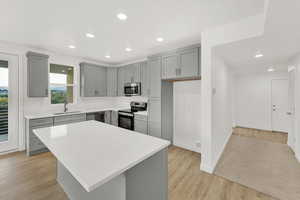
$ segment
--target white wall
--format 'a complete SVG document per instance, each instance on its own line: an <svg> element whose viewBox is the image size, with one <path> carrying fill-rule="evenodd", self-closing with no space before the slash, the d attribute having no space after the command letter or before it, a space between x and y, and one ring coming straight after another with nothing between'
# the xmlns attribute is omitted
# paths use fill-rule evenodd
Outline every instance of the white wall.
<svg viewBox="0 0 300 200"><path fill-rule="evenodd" d="M206 31L201 34L201 64L202 68L201 75L202 79L201 86L201 116L202 120L201 124L201 141L202 145L201 150L202 157L201 158L201 169L209 173L212 173L215 167L217 158L214 157L221 154L221 152L213 152L216 150L212 147L214 140L218 140L215 135L212 134L214 123L212 116L213 102L212 95L213 83L212 81L214 74L212 67L213 60L212 55L213 48L219 45L227 44L233 42L254 37L260 36L264 33L265 13L255 16L249 17L236 22L220 26ZM267 7L268 1L266 1L266 9Z"/></svg>
<svg viewBox="0 0 300 200"><path fill-rule="evenodd" d="M295 102L294 121L295 119L294 128L295 142L294 146L294 150L296 157L300 163L300 53L293 58L291 59L290 64L290 65L295 67L295 86L294 90L295 98ZM291 138L288 139L291 140Z"/></svg>
<svg viewBox="0 0 300 200"><path fill-rule="evenodd" d="M214 55L213 57L212 64L213 75L212 80L213 93L212 102L212 118L213 124L212 131L212 135L213 141L212 139L213 164L216 165L232 133L232 120L233 122L232 105L233 77L232 72L229 66L220 58Z"/></svg>
<svg viewBox="0 0 300 200"><path fill-rule="evenodd" d="M266 130L272 130L271 112L271 80L276 79L288 79L288 72L265 72L263 73L253 73L249 74L235 75L235 95L234 101L235 109L235 122L236 126Z"/></svg>
<svg viewBox="0 0 300 200"><path fill-rule="evenodd" d="M134 98L122 97L110 97L88 98L80 97L79 76L80 78L79 69L79 62L88 62L108 66L104 63L99 63L83 58L57 54L54 52L17 45L2 42L0 45L0 51L1 53L17 55L19 59L19 92L20 96L19 119L19 150L25 150L25 123L24 116L37 113L48 113L59 112L63 111L63 105L51 105L50 101L50 97L46 98L29 98L27 95L27 62L26 53L29 51L33 51L46 54L50 56L49 63L61 64L70 66L74 66L75 70L74 91L74 104L69 106L70 111L71 110L95 109L109 108L117 106L120 107L128 108L130 100L136 100L147 101L147 98L141 97Z"/></svg>
<svg viewBox="0 0 300 200"><path fill-rule="evenodd" d="M174 82L173 88L174 110L174 135L173 139L174 145L193 151L200 153L200 147L195 143L200 142L201 122L201 113L198 111L201 110L201 80L196 80L193 81Z"/></svg>

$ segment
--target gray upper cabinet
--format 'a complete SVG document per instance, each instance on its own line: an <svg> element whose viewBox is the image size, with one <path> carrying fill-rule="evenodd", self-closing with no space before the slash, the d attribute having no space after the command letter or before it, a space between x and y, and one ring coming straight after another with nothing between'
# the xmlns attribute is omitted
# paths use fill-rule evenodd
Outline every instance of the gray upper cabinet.
<svg viewBox="0 0 300 200"><path fill-rule="evenodd" d="M119 67L118 70L118 75L117 73L118 81L117 80L118 87L118 96L124 96L124 91L125 75L125 67Z"/></svg>
<svg viewBox="0 0 300 200"><path fill-rule="evenodd" d="M150 98L160 98L161 96L161 66L162 62L161 57L153 57L148 60L148 65L150 73L150 88L149 86L150 92Z"/></svg>
<svg viewBox="0 0 300 200"><path fill-rule="evenodd" d="M193 48L191 49L183 50L178 53L179 57L179 64L180 68L179 72L179 76L182 77L188 78L200 76L199 59L199 48Z"/></svg>
<svg viewBox="0 0 300 200"><path fill-rule="evenodd" d="M124 96L124 84L126 83L137 82L141 82L141 63L134 63L136 64L132 64L124 66L118 68L117 82L118 88L118 96Z"/></svg>
<svg viewBox="0 0 300 200"><path fill-rule="evenodd" d="M80 89L81 96L86 97L102 97L107 96L107 68L105 67L87 63L80 63Z"/></svg>
<svg viewBox="0 0 300 200"><path fill-rule="evenodd" d="M118 76L117 72L118 68L112 67L108 67L107 70L107 96L114 97L118 95Z"/></svg>
<svg viewBox="0 0 300 200"><path fill-rule="evenodd" d="M162 61L162 79L169 79L176 78L178 75L179 64L178 55L173 53L169 55L163 56Z"/></svg>
<svg viewBox="0 0 300 200"><path fill-rule="evenodd" d="M197 79L200 78L200 52L201 48L200 50L199 44L198 46L194 46L176 50L177 51L173 51L170 53L162 54L162 79L167 80L193 79Z"/></svg>
<svg viewBox="0 0 300 200"><path fill-rule="evenodd" d="M149 88L150 82L150 75L149 68L147 62L142 62L141 64L140 62L141 78L141 84L142 96L147 97L148 97L150 92Z"/></svg>
<svg viewBox="0 0 300 200"><path fill-rule="evenodd" d="M139 82L141 81L140 72L140 63L134 63L136 64L131 64L123 67L124 73L123 75L124 83L135 82Z"/></svg>
<svg viewBox="0 0 300 200"><path fill-rule="evenodd" d="M27 85L28 91L28 97L48 97L48 79L49 81L48 74L48 61L49 57L50 56L32 52L28 52L26 55L27 57L27 61L28 69L27 73L28 77L28 87Z"/></svg>

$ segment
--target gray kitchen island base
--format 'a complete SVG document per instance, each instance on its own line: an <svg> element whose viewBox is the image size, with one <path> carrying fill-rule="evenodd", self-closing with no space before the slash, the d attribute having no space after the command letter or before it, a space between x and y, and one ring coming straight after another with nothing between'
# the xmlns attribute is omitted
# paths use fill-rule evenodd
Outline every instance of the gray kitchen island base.
<svg viewBox="0 0 300 200"><path fill-rule="evenodd" d="M141 200L168 200L168 168L167 149L164 149L159 152L126 171L122 174L114 178L108 182L88 193L81 185L61 163L57 160L57 180L67 195L72 200Z"/></svg>

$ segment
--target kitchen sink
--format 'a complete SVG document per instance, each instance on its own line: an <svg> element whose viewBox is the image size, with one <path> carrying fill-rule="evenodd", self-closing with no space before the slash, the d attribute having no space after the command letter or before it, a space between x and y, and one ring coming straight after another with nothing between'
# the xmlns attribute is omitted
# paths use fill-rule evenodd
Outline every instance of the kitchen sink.
<svg viewBox="0 0 300 200"><path fill-rule="evenodd" d="M82 112L80 111L68 111L70 112L66 112L54 113L54 115L61 115L74 114Z"/></svg>

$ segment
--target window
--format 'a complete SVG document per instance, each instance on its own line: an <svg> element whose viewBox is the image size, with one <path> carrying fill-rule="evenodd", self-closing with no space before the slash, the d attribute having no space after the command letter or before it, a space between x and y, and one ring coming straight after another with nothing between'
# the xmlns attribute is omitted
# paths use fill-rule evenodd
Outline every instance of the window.
<svg viewBox="0 0 300 200"><path fill-rule="evenodd" d="M74 67L61 65L54 64L50 64L50 82L51 100L51 104L60 104L65 102L66 101L69 103L73 103L73 98L74 78Z"/></svg>

